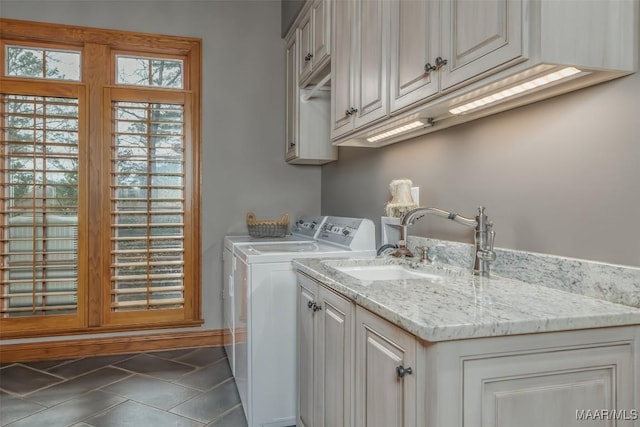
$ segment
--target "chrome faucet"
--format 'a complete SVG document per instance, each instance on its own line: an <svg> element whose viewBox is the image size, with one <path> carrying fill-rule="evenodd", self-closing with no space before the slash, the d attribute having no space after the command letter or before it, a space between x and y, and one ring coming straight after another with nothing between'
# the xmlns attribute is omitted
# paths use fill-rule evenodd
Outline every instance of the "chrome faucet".
<svg viewBox="0 0 640 427"><path fill-rule="evenodd" d="M488 220L487 216L484 212L485 207L478 207L478 215L474 218L466 217L440 209L431 207L419 208L414 209L408 212L403 216L401 224L401 239L406 241L407 237L407 228L416 221L428 214L440 216L475 229L475 249L472 270L474 275L489 277L490 265L496 258L494 250L495 231L493 229L493 223ZM407 256L406 252L403 256Z"/></svg>

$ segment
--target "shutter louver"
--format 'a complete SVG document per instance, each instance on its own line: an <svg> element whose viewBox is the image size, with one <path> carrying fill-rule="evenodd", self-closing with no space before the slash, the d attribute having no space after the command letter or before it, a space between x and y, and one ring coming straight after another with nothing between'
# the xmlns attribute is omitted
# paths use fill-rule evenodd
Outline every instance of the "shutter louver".
<svg viewBox="0 0 640 427"><path fill-rule="evenodd" d="M77 313L78 267L78 154L79 129L78 99L66 98L2 94L2 125L1 158L3 169L1 180L0 233L1 239L0 264L1 276L0 309L1 317L15 317Z"/></svg>
<svg viewBox="0 0 640 427"><path fill-rule="evenodd" d="M111 154L111 310L115 312L183 308L184 302L184 262L185 166L184 107L178 104L114 101L113 106L113 134Z"/></svg>

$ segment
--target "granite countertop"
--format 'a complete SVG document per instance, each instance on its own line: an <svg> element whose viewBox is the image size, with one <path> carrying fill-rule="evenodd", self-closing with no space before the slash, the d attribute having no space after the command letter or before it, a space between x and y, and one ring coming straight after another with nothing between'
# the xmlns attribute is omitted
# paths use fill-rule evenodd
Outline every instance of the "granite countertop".
<svg viewBox="0 0 640 427"><path fill-rule="evenodd" d="M628 325L640 325L640 309L561 290L494 275L490 278L475 277L465 270L442 264L425 266L394 258L389 257L365 260L339 259L297 259L293 262L296 269L423 340L432 342L487 337L595 328ZM435 272L442 277L435 279L424 278L363 282L331 266L371 265L400 264L426 272Z"/></svg>

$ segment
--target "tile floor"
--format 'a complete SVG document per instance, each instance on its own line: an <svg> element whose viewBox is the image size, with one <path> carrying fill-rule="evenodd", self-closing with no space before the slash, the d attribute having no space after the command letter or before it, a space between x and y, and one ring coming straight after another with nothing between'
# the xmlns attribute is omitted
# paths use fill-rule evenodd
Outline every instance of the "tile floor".
<svg viewBox="0 0 640 427"><path fill-rule="evenodd" d="M145 426L160 427L179 426L246 427L247 424L229 365L222 347L202 347L204 348L93 357L67 360L3 364L0 368L0 426L95 427Z"/></svg>

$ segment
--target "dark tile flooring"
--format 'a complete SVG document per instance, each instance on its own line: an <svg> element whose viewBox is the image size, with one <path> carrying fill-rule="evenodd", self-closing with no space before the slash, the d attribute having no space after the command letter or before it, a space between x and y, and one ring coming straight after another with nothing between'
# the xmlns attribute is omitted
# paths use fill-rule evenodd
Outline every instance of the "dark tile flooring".
<svg viewBox="0 0 640 427"><path fill-rule="evenodd" d="M247 423L223 347L201 347L203 348L51 361L3 364L0 368L0 426L31 426L118 427L123 426L150 427L201 426L224 427L246 427Z"/></svg>

